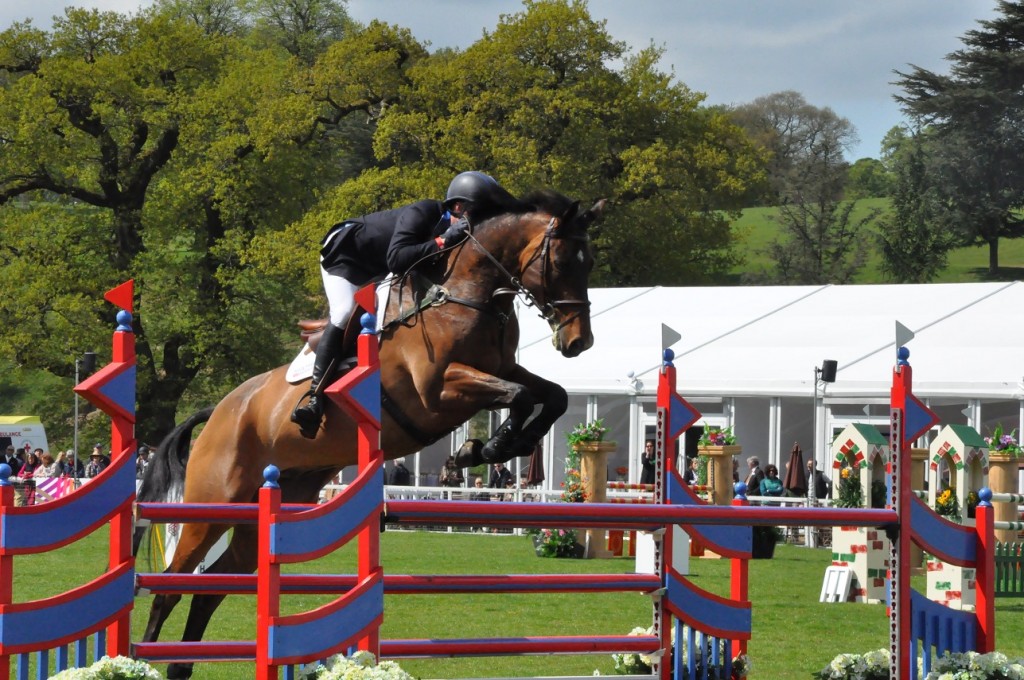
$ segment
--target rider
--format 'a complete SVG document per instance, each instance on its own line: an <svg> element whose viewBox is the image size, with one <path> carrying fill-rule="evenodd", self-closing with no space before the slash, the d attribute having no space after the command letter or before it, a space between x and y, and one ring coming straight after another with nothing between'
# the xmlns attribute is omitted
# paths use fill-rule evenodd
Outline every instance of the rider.
<svg viewBox="0 0 1024 680"><path fill-rule="evenodd" d="M355 308L354 295L365 284L385 277L389 272L404 273L422 259L461 242L470 228L492 214L497 208L516 200L490 176L477 170L458 174L449 185L445 201L422 200L400 208L365 215L333 225L321 243L320 257L321 273L329 305L329 321L317 348L307 403L294 409L291 420L299 425L304 436L314 438L321 422L324 406L321 396L321 385L341 356L346 326Z"/></svg>

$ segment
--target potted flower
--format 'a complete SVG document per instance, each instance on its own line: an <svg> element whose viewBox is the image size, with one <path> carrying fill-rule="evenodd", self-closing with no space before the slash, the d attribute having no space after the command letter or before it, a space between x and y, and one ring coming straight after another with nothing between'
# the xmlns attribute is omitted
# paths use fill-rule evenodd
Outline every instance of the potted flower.
<svg viewBox="0 0 1024 680"><path fill-rule="evenodd" d="M578 543L575 529L545 529L534 529L529 532L532 536L536 554L541 557L564 558L583 558L584 546Z"/></svg>
<svg viewBox="0 0 1024 680"><path fill-rule="evenodd" d="M88 667L64 670L51 677L51 680L160 680L164 676L158 671L144 662L122 656L113 657L105 656Z"/></svg>
<svg viewBox="0 0 1024 680"><path fill-rule="evenodd" d="M572 492L572 500L601 503L606 501L607 497L608 468L607 461L608 454L616 448L614 442L604 441L608 430L603 419L599 418L586 423L580 423L566 435L568 450L566 461L566 481L564 498L577 481L570 472L570 469L578 471L579 490ZM611 557L611 553L603 547L606 541L605 530L587 530L587 543L590 547L590 557Z"/></svg>
<svg viewBox="0 0 1024 680"><path fill-rule="evenodd" d="M934 508L938 514L954 522L959 522L961 518L959 503L956 494L952 488L946 486L936 498Z"/></svg>
<svg viewBox="0 0 1024 680"><path fill-rule="evenodd" d="M712 487L713 503L726 504L732 501L733 478L732 467L734 457L742 453L742 449L739 445L731 427L720 428L709 426L705 421L701 436L698 442L698 451L700 458L698 464L698 484Z"/></svg>
<svg viewBox="0 0 1024 680"><path fill-rule="evenodd" d="M1017 438L1017 431L1015 428L1010 434L1005 434L1002 424L997 424L991 437L984 438L989 447L989 453L990 459L994 456L999 456L1014 459L1018 457L1022 454L1022 450Z"/></svg>
<svg viewBox="0 0 1024 680"><path fill-rule="evenodd" d="M845 466L841 468L839 475L838 494L835 503L835 507L846 508L862 508L864 505L863 488L861 482L859 472L856 468Z"/></svg>
<svg viewBox="0 0 1024 680"><path fill-rule="evenodd" d="M1002 425L998 424L990 437L984 439L990 446L988 455L989 473L988 484L994 493L1018 493L1018 458L1022 456L1022 451L1015 428L1010 434L1005 434ZM995 522L1018 520L1016 505L1009 503L996 503L993 508ZM1017 540L1016 531L1007 529L997 529L995 535L998 542L1013 542ZM968 513L974 509L968 504Z"/></svg>

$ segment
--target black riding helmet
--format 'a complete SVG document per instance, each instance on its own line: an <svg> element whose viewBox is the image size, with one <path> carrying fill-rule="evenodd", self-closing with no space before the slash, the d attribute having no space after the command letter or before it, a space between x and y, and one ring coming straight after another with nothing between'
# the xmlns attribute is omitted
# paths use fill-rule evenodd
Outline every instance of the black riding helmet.
<svg viewBox="0 0 1024 680"><path fill-rule="evenodd" d="M444 203L446 208L450 209L455 202L461 201L473 204L484 203L494 200L495 194L500 190L500 186L490 175L477 171L466 171L456 176L449 185Z"/></svg>

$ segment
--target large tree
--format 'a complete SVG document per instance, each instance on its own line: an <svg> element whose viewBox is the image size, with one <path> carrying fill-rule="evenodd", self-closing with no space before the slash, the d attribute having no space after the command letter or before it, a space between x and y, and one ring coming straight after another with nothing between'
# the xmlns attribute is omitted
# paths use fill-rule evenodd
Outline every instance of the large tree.
<svg viewBox="0 0 1024 680"><path fill-rule="evenodd" d="M187 391L197 398L219 396L223 389L283 359L282 333L303 297L249 267L243 258L251 238L300 217L318 191L356 171L340 129L367 123L397 92L403 67L423 50L404 32L377 25L334 45L309 69L278 47L253 48L242 38L209 32L195 22L152 10L133 17L71 9L49 34L19 24L0 34L0 141L0 286L8 293L0 302L0 356L21 365L69 377L82 350L106 351L113 322L99 295L129 276L137 281L138 435L149 442L173 426L177 405Z"/></svg>
<svg viewBox="0 0 1024 680"><path fill-rule="evenodd" d="M770 152L768 202L778 205L779 236L767 248L774 263L768 279L784 283L848 283L866 259L866 240L862 233L879 211L869 211L865 216L855 216L853 202L842 203L849 171L845 155L857 139L853 124L830 109L812 106L798 92L786 91L759 98L732 111L733 118L760 144Z"/></svg>
<svg viewBox="0 0 1024 680"><path fill-rule="evenodd" d="M879 266L886 277L900 283L925 283L934 279L946 266L949 251L956 243L955 235L944 219L943 201L935 185L929 164L934 155L929 152L927 135L896 127L888 133L884 141L886 163L895 177L895 186L892 196L892 211L879 221L877 239L882 260Z"/></svg>
<svg viewBox="0 0 1024 680"><path fill-rule="evenodd" d="M373 143L381 167L328 195L322 205L290 228L287 242L273 241L262 254L274 262L303 262L315 275L315 254L307 247L331 222L367 210L391 207L403 201L441 195L448 180L459 171L476 168L492 173L514 193L547 186L582 199L612 198L612 210L593 234L599 255L593 282L602 285L666 285L713 281L736 262L731 222L750 183L760 176L762 157L722 111L703 106L703 97L656 68L662 52L650 47L632 55L589 15L584 2L526 1L524 12L503 16L495 30L464 51L441 51L409 71L411 82L401 101L384 111Z"/></svg>
<svg viewBox="0 0 1024 680"><path fill-rule="evenodd" d="M996 276L999 265L999 240L1024 236L1024 223L1020 216L1024 202L1024 46L1024 3L999 0L997 18L979 21L980 28L969 31L960 39L965 47L946 56L951 65L948 76L914 66L906 73L897 71L897 83L904 93L895 97L919 128L928 128L930 161L949 225L957 229L964 244L987 244L989 253L989 273Z"/></svg>
<svg viewBox="0 0 1024 680"><path fill-rule="evenodd" d="M831 108L812 105L799 92L783 91L760 97L749 103L734 107L729 114L755 142L769 153L767 192L766 200L771 206L810 199L813 193L820 190L835 194L844 181L847 164L845 154L858 140L855 128L849 120L838 115Z"/></svg>

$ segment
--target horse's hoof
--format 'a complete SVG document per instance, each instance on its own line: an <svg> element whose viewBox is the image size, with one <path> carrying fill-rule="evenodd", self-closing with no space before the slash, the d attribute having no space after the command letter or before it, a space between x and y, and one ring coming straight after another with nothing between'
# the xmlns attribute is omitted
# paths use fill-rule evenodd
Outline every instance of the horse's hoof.
<svg viewBox="0 0 1024 680"><path fill-rule="evenodd" d="M192 677L193 671L193 664L187 664L171 663L167 669L167 676L168 680L187 680Z"/></svg>
<svg viewBox="0 0 1024 680"><path fill-rule="evenodd" d="M475 467L485 462L480 454L484 444L479 439L470 439L464 442L455 456L456 465L460 468Z"/></svg>
<svg viewBox="0 0 1024 680"><path fill-rule="evenodd" d="M509 462L514 456L512 452L514 444L512 440L512 429L508 427L501 427L495 434L483 447L481 451L481 456L484 462L491 464Z"/></svg>

